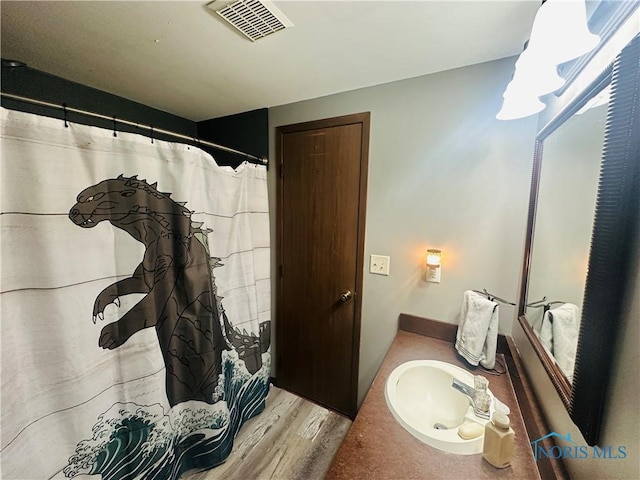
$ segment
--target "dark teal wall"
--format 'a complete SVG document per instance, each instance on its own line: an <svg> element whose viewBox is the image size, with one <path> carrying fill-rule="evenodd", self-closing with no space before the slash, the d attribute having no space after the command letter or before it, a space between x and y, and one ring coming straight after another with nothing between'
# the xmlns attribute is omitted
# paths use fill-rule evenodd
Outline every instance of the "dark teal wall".
<svg viewBox="0 0 640 480"><path fill-rule="evenodd" d="M118 96L33 69L26 67L8 68L2 67L2 92L9 93L61 105L65 103L71 107L140 123L140 127L117 124L117 130L141 134L149 136L151 124L156 129L163 129L230 147L260 157L268 155L268 112L266 108L205 121L198 123ZM13 100L2 97L2 107L63 119L62 109L46 107ZM200 145L205 150L212 154L219 165L229 165L235 167L244 161L245 157L225 152L221 150ZM68 113L68 120L75 123L87 124L109 129L113 128L113 121ZM158 135L156 130L153 137L170 141L181 141L174 137Z"/></svg>
<svg viewBox="0 0 640 480"><path fill-rule="evenodd" d="M152 125L156 128L160 128L193 137L197 136L197 126L195 122L109 93L26 67L8 68L2 67L2 92L10 93L56 104L66 104L71 107L120 118L141 124L140 128L118 124L118 130L149 135L149 130L146 126ZM58 118L64 118L61 110L12 100L2 97L2 107ZM113 122L70 113L68 117L69 121L98 126L104 128L113 128ZM165 139L176 141L172 136Z"/></svg>
<svg viewBox="0 0 640 480"><path fill-rule="evenodd" d="M268 126L268 108L264 108L200 122L197 125L199 139L204 139L260 157L267 157L269 149ZM244 160L241 156L235 155L222 151L211 150L210 152L219 164L236 166Z"/></svg>

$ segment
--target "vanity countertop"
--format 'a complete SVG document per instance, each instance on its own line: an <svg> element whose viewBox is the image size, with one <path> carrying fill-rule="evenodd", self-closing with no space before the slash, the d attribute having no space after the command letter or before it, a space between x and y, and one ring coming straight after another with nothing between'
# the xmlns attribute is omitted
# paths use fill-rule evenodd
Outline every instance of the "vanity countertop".
<svg viewBox="0 0 640 480"><path fill-rule="evenodd" d="M509 406L511 423L516 435L516 444L511 466L503 469L495 468L484 460L481 455L456 455L441 451L423 443L414 437L397 422L386 405L384 389L387 378L396 367L409 360L428 359L444 361L472 371L462 358L457 356L454 346L449 342L399 330L352 425L336 455L326 477L329 480L350 480L359 479L374 480L445 479L509 479L528 480L540 479L512 384L508 374L497 376L485 374L489 381L489 388L497 398ZM498 355L503 362L503 355Z"/></svg>

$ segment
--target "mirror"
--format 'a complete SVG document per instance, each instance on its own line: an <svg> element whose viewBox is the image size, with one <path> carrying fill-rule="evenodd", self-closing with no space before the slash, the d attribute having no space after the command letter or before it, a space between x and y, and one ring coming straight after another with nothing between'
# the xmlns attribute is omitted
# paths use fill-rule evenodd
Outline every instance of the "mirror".
<svg viewBox="0 0 640 480"><path fill-rule="evenodd" d="M567 105L538 133L536 140L522 278L518 308L520 325L534 348L574 422L589 445L597 445L622 309L628 268L640 225L640 117L640 36L636 36L600 75ZM584 111L584 107L611 87L609 104Z"/></svg>
<svg viewBox="0 0 640 480"><path fill-rule="evenodd" d="M534 332L569 383L573 377L584 291L586 281L591 234L593 227L598 183L604 139L608 100L610 86L606 86L592 100L597 100L596 106L591 107L591 101L546 137L543 143L544 149L538 186L535 232L533 239L528 285L528 302L525 306L525 315Z"/></svg>

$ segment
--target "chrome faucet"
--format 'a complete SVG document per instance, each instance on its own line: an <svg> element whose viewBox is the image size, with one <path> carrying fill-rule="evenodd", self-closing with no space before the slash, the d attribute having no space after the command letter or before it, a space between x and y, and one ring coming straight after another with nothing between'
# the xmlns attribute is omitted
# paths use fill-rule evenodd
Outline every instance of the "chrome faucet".
<svg viewBox="0 0 640 480"><path fill-rule="evenodd" d="M488 394L486 391L486 383L480 388L474 388L454 378L453 380L452 387L462 393L468 398L476 416L488 420L490 419L490 414L489 410L490 404L490 399Z"/></svg>

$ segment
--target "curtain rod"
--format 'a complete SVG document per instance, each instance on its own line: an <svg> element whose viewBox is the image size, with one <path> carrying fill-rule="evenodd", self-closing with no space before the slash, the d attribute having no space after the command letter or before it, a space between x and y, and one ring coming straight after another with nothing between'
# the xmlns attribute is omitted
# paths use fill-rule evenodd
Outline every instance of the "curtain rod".
<svg viewBox="0 0 640 480"><path fill-rule="evenodd" d="M109 116L93 112L48 102L18 95L2 92L0 92L1 96L11 99L53 108L61 109L61 110L120 123L139 128L141 128L140 123L130 121L118 118L114 116ZM246 157L246 159L259 164L268 166L269 163L267 157L259 157L228 147L211 142L205 141L179 133L149 126L149 131L190 141L199 144L204 145Z"/></svg>

